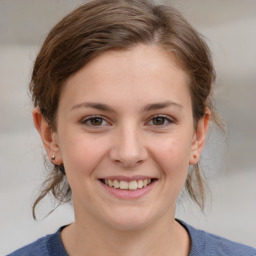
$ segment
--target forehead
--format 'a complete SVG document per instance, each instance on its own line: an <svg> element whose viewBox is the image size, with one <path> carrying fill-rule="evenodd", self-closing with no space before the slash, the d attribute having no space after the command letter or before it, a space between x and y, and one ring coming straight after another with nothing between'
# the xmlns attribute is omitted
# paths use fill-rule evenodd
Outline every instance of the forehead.
<svg viewBox="0 0 256 256"><path fill-rule="evenodd" d="M184 71L177 66L173 57L161 48L157 46L139 45L128 50L112 51L108 51L96 57L88 63L81 69L69 78L66 82L61 97L69 95L69 100L76 101L89 99L94 100L112 101L113 104L118 98L125 103L137 100L141 102L148 101L163 101L176 99L176 101L185 99L190 103L189 88L189 77Z"/></svg>

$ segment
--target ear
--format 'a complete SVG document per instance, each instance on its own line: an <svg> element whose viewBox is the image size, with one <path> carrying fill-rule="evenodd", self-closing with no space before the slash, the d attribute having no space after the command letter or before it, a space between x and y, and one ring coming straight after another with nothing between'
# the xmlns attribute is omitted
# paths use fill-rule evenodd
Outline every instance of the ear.
<svg viewBox="0 0 256 256"><path fill-rule="evenodd" d="M57 134L50 126L41 113L39 107L37 107L32 111L33 117L34 125L38 132L40 136L49 159L54 165L59 165L62 163L62 159L60 151L59 144L57 138Z"/></svg>
<svg viewBox="0 0 256 256"><path fill-rule="evenodd" d="M207 132L209 124L211 112L210 112L209 108L206 108L205 115L203 118L198 121L197 128L194 134L194 135L191 147L189 163L190 165L194 165L199 162L200 155L203 149L206 139Z"/></svg>

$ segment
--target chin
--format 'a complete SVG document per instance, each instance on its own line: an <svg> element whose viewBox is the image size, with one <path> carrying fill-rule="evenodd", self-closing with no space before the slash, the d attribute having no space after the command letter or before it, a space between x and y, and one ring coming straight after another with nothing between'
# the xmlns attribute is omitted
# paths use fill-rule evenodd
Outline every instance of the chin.
<svg viewBox="0 0 256 256"><path fill-rule="evenodd" d="M127 210L120 211L111 216L108 220L104 220L109 223L107 224L113 227L114 229L122 231L130 231L143 229L152 223L155 219L153 215L148 213L144 213L139 209L125 209Z"/></svg>
<svg viewBox="0 0 256 256"><path fill-rule="evenodd" d="M136 220L129 218L131 219L128 219L118 220L112 223L112 227L117 230L122 231L129 231L140 230L148 226L150 224L144 220L142 221Z"/></svg>

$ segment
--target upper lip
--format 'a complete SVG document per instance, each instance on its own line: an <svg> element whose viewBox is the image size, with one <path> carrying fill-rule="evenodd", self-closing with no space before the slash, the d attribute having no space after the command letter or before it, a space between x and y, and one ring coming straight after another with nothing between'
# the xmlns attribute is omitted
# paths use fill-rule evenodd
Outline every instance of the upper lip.
<svg viewBox="0 0 256 256"><path fill-rule="evenodd" d="M107 176L99 179L104 180L114 180L121 181L125 181L129 182L132 181L136 180L134 181L149 179L155 179L155 178L151 176L137 175L128 177L130 176L122 176L118 175L120 176Z"/></svg>

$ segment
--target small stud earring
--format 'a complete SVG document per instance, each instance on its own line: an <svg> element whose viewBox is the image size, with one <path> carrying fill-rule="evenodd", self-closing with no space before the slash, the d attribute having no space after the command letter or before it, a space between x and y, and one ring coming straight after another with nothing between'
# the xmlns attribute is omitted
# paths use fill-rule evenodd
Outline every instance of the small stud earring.
<svg viewBox="0 0 256 256"><path fill-rule="evenodd" d="M52 161L55 160L55 156L53 154L51 158Z"/></svg>
<svg viewBox="0 0 256 256"><path fill-rule="evenodd" d="M193 157L195 158L193 159L198 159L199 157L199 156L196 152Z"/></svg>

